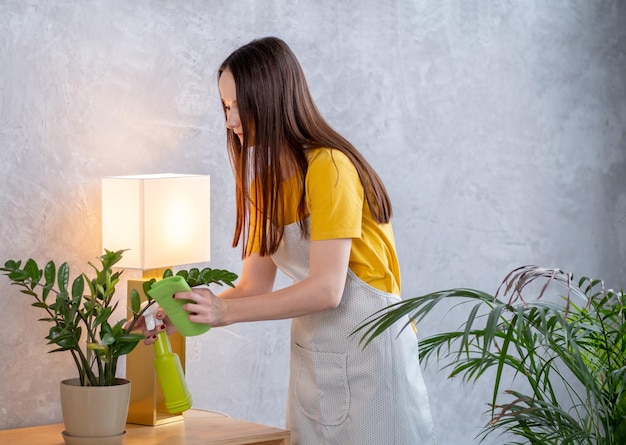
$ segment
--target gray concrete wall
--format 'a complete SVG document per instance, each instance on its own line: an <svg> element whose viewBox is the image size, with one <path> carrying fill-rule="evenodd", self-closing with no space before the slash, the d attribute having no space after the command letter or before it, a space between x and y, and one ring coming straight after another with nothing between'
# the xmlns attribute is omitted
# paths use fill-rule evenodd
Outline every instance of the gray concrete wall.
<svg viewBox="0 0 626 445"><path fill-rule="evenodd" d="M214 72L228 52L256 37L274 34L285 39L299 56L318 104L329 121L365 153L384 179L395 203L395 225L405 297L459 285L493 291L511 268L531 262L604 279L612 286L623 285L626 243L626 4L620 0L507 2L434 0L284 1L0 0L0 258L66 259L75 271L89 271L85 264L101 253L100 177L109 175L172 172L212 175L212 266L240 271L239 251L230 247L234 219L233 184L225 150L224 129ZM188 376L196 407L219 410L236 417L283 426L288 360L288 321L229 326L188 341ZM46 327L24 297L0 279L0 429L61 421L57 382L73 374L70 357L46 353ZM431 365L425 372L440 444L469 443L483 423L489 385L462 386ZM459 320L433 318L419 327L422 337L443 327L455 327ZM126 270L127 279L140 273ZM117 291L124 297L125 283Z"/></svg>

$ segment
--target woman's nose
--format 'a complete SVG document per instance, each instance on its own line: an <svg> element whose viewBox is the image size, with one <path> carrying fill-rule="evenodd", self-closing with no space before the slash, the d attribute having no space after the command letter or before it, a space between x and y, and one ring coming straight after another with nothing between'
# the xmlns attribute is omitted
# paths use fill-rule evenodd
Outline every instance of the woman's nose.
<svg viewBox="0 0 626 445"><path fill-rule="evenodd" d="M232 110L230 110L227 114L226 124L227 128L232 130L233 129L237 128L240 124L240 120L237 112Z"/></svg>

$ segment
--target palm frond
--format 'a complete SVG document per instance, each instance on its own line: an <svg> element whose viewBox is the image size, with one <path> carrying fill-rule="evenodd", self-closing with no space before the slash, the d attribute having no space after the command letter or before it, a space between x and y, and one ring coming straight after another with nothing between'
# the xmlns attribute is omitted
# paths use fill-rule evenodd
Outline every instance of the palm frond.
<svg viewBox="0 0 626 445"><path fill-rule="evenodd" d="M360 335L360 341L364 348L376 337L396 323L403 323L402 328L438 314L444 304L450 312L466 304L472 305L459 329L428 336L420 341L420 358L425 365L434 361L452 377L460 377L465 382L474 382L486 376L492 381L493 389L490 402L490 419L480 434L481 440L490 435L506 432L536 444L614 445L626 443L626 298L624 291L616 292L605 289L602 281L583 277L576 282L573 276L560 270L536 266L523 266L508 273L494 295L475 289L463 288L438 291L399 302L373 314L354 331L352 335ZM553 283L565 290L557 302L549 301L546 296ZM512 384L523 384L524 390L505 388Z"/></svg>

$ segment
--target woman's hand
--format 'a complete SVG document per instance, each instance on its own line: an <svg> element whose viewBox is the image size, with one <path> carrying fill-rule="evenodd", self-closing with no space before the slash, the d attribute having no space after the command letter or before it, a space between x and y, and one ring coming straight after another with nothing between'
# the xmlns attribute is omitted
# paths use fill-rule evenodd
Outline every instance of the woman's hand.
<svg viewBox="0 0 626 445"><path fill-rule="evenodd" d="M207 288L194 288L192 292L180 292L175 294L173 298L180 300L189 300L181 308L189 313L189 321L196 323L201 323L216 327L225 325L225 318L229 304L227 300L218 297Z"/></svg>
<svg viewBox="0 0 626 445"><path fill-rule="evenodd" d="M145 338L143 343L147 345L153 344L156 340L158 333L165 331L169 335L176 332L176 328L171 322L164 311L160 308L155 315L156 319L164 322L151 330L147 330L146 323L144 315L140 317L135 324L133 330L141 330Z"/></svg>

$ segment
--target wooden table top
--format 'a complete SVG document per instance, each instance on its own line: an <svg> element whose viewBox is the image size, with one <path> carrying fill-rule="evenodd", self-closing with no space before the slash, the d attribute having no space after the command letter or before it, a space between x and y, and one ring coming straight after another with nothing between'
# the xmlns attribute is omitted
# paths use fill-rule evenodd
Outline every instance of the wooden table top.
<svg viewBox="0 0 626 445"><path fill-rule="evenodd" d="M127 424L126 433L123 440L123 445L245 445L249 444L272 445L290 445L290 436L288 431L272 427L236 419L215 412L193 409L184 413L184 420L157 426L147 426ZM46 425L6 430L0 430L0 443L4 445L65 445L62 435L63 424Z"/></svg>

